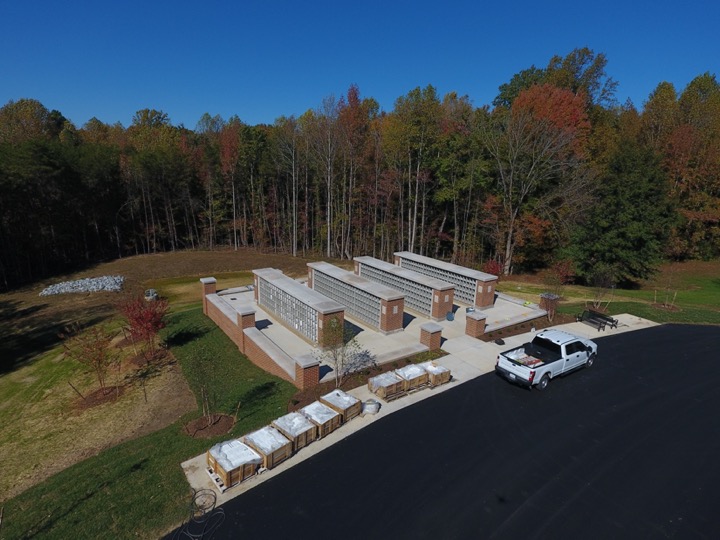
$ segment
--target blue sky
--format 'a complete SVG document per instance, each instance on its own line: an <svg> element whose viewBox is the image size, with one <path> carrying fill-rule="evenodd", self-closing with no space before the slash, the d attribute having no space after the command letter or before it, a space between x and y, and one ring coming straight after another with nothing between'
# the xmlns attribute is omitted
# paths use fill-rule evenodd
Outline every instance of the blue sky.
<svg viewBox="0 0 720 540"><path fill-rule="evenodd" d="M324 97L344 95L351 84L357 84L363 97L375 97L383 110L392 111L395 100L417 86L434 85L441 96L452 90L469 97L476 107L491 103L500 85L530 65L545 67L551 56L585 46L608 57L607 73L619 83L617 97L621 103L630 98L639 109L659 82L670 81L679 92L696 76L706 72L720 75L720 2L707 0L664 1L545 2L520 0L515 2L397 0L348 2L255 0L198 1L124 0L114 1L0 0L0 105L22 98L36 98L49 109L57 109L79 127L94 116L104 122L129 125L136 110L154 108L166 112L173 124L194 128L204 112L228 118L235 114L248 124L271 123L279 116L299 115L320 105Z"/></svg>

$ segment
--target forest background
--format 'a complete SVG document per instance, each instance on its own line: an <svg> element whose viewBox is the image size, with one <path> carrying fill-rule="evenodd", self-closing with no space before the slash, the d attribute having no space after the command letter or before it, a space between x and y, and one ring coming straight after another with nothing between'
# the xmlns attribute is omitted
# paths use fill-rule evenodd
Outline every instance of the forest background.
<svg viewBox="0 0 720 540"><path fill-rule="evenodd" d="M700 74L681 91L661 81L639 111L631 102L618 104L615 99L616 82L606 73L606 55L585 48L551 58L545 68L531 66L501 86L492 105L475 107L466 96L452 92L440 97L433 86L415 88L396 100L392 112L381 111L377 102L352 85L339 99L331 95L299 117L280 117L271 125L246 125L240 118L203 115L194 130L172 124L166 113L149 108L138 111L129 127L105 124L94 118L78 129L61 114L30 98L9 102L0 109L0 290L112 258L175 250L253 247L296 255L349 259L360 254L389 259L394 251L407 250L500 274L560 266L583 282L626 283L650 277L662 260L711 259L720 254L720 87L713 73Z"/></svg>

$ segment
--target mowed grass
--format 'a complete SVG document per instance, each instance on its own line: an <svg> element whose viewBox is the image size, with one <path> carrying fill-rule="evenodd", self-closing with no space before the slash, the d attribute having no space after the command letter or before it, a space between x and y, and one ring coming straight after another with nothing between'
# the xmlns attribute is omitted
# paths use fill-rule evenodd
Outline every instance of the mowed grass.
<svg viewBox="0 0 720 540"><path fill-rule="evenodd" d="M183 424L200 413L189 414L171 426L146 436L118 445L61 472L5 503L2 531L3 539L49 538L53 539L82 538L156 538L169 531L186 517L189 500L189 487L180 466L182 462L205 451L216 442L246 433L263 426L284 413L295 387L259 369L240 354L232 343L202 312L200 307L171 315L166 335L173 351L198 399L202 386L208 390L213 410L238 415L231 434L209 440L194 440L183 433Z"/></svg>
<svg viewBox="0 0 720 540"><path fill-rule="evenodd" d="M693 262L665 264L654 278L640 284L639 288L629 289L615 289L607 292L601 304L611 314L627 313L661 323L720 324L720 261L694 261ZM565 286L562 292L564 299L558 311L565 313L578 313L591 303L596 293L591 287ZM540 294L548 289L538 282L530 282L521 279L516 281L512 280L502 280L498 288L503 292L537 302Z"/></svg>
<svg viewBox="0 0 720 540"><path fill-rule="evenodd" d="M146 282L147 288L152 288L156 289L161 297L168 300L173 311L181 311L196 304L201 298L202 286L197 277L173 277L175 278L153 279ZM219 290L253 284L253 274L249 271L243 271L240 272L215 273L212 277L217 278L217 289Z"/></svg>

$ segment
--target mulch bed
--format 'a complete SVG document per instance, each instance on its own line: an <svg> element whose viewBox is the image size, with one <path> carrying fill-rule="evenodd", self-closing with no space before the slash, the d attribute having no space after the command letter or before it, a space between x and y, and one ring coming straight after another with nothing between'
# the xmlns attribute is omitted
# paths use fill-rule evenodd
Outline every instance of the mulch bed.
<svg viewBox="0 0 720 540"><path fill-rule="evenodd" d="M89 394L85 395L83 400L78 395L78 397L74 404L74 409L79 412L89 409L93 407L114 401L123 395L126 389L125 385L120 385L118 386L109 386L104 388L99 388Z"/></svg>
<svg viewBox="0 0 720 540"><path fill-rule="evenodd" d="M194 438L200 438L205 439L210 438L228 433L232 428L235 422L234 417L223 414L213 414L208 421L208 417L201 417L188 422L184 427L184 433Z"/></svg>

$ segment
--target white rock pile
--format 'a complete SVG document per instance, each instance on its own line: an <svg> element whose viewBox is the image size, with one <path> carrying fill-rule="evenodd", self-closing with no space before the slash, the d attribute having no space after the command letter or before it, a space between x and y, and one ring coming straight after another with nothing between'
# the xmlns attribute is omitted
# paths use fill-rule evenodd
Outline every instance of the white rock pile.
<svg viewBox="0 0 720 540"><path fill-rule="evenodd" d="M124 281L124 276L100 276L102 277L88 278L54 284L44 289L40 292L40 296L45 296L70 293L81 293L105 291L116 292L121 291Z"/></svg>

